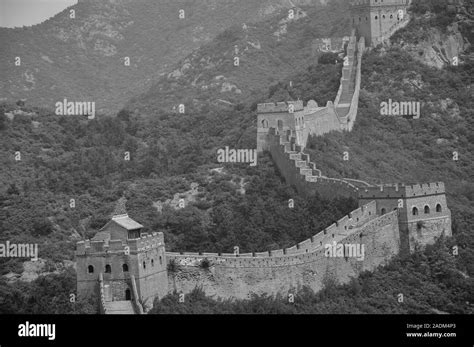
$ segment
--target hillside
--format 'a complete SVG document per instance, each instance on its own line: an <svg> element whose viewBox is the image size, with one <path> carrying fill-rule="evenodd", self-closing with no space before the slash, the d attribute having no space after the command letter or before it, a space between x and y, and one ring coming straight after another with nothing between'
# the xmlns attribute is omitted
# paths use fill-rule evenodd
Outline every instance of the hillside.
<svg viewBox="0 0 474 347"><path fill-rule="evenodd" d="M307 200L297 197L293 188L286 185L268 154L264 154L256 167L216 163L216 149L227 145L242 148L255 148L256 102L296 99L332 100L337 91L341 64L313 56L309 44L318 34L331 36L347 29L326 26L315 32L310 26L326 21L321 17L313 23L312 10L301 7L308 15L288 24L286 33L278 39L273 34L284 18L283 12L263 25L249 25L247 37L240 25L224 32L199 50L171 67L147 93L138 96L114 118L104 117L91 121L56 115L31 103L2 103L0 115L0 144L5 150L0 153L0 224L2 240L39 242L40 257L48 260L49 267L73 258L74 242L83 236L90 237L108 220L118 199L126 196L128 213L151 231L164 231L167 249L183 251L229 251L238 243L242 252L284 247L304 239L354 208L354 200L325 201L317 197ZM473 63L468 45L463 46L463 58L458 66L430 66L430 61L412 55L418 50L415 40L408 46L397 40L403 34L407 43L417 25L427 25L443 32L446 25L437 22L442 10L430 13L430 23L422 23L425 12L393 40L391 47L380 47L363 56L362 88L357 121L352 133L332 133L309 140L307 152L326 176L364 179L372 183L445 181L448 194L448 204L453 214L453 237L406 259L396 258L386 267L342 287L330 282L320 294L304 293L292 307L280 298L257 297L252 300L222 305L197 291L187 305L176 309L175 294L170 294L153 312L321 313L472 313L474 193L473 179L474 127L472 88ZM42 277L31 283L0 281L0 291L9 300L0 301L0 312L49 312L53 309L39 296L52 293L44 288L54 288L55 293L69 293L74 286L72 273L66 272L60 285L56 274ZM388 98L421 101L421 119L413 120L380 115L380 103ZM240 60L245 73L229 66L236 41L239 47L249 47ZM17 260L1 260L2 274L23 272L23 265ZM186 208L179 210L170 206L177 195L186 199ZM459 32L467 42L472 29L464 19ZM171 107L183 99L187 112L178 115ZM396 296L401 292L409 295L406 307L397 305ZM225 82L235 85L243 92L221 91ZM294 50L299 41L301 52L292 55L295 63L283 54ZM453 258L450 253L453 245L459 246L459 257ZM222 99L235 105L222 107L216 99ZM295 210L288 209L289 198L295 198ZM190 193L192 183L198 183L197 194ZM55 311L70 312L71 306L65 305ZM22 161L15 161L15 151L21 151ZM349 151L350 161L343 161L343 151ZM32 308L22 303L29 300L38 304ZM284 37L305 37L310 39L298 41ZM130 162L123 159L125 151L131 154ZM75 198L76 208L70 208L70 198ZM333 23L347 23L343 16ZM458 152L459 160L453 160L453 152ZM251 79L255 74L263 81ZM254 48L258 39L261 49ZM85 312L91 309L83 302Z"/></svg>
<svg viewBox="0 0 474 347"><path fill-rule="evenodd" d="M293 6L289 0L267 0L263 1L245 0L194 1L140 0L81 0L78 4L67 9L42 24L16 29L0 28L0 40L3 44L0 53L0 99L12 102L26 98L31 104L52 108L55 102L65 99L96 102L99 113L114 114L120 109L130 97L145 91L161 76L167 73L174 64L202 45L211 41L217 34L234 25L250 24L274 15L276 11ZM295 0L293 4L320 4L318 0ZM15 66L15 57L21 57L21 66ZM124 66L124 57L130 57L130 66ZM178 18L180 9L185 10L183 19ZM75 10L75 19L70 19L70 10Z"/></svg>
<svg viewBox="0 0 474 347"><path fill-rule="evenodd" d="M145 94L132 99L127 108L137 114L151 116L156 116L163 112L177 111L178 104L183 104L186 108L186 113L200 112L208 108L227 110L254 102L264 97L268 87L299 71L304 72L307 67L316 63L321 53L317 48L318 39L326 37L342 37L350 34L348 4L340 1L334 1L325 7L317 6L294 7L294 17L290 18L287 10L282 10L273 18L250 25L240 25L231 27L220 34L215 39L194 52L176 64L172 71L158 80ZM336 69L331 73L337 77ZM238 57L238 67L235 64ZM291 81L296 84L299 80Z"/></svg>

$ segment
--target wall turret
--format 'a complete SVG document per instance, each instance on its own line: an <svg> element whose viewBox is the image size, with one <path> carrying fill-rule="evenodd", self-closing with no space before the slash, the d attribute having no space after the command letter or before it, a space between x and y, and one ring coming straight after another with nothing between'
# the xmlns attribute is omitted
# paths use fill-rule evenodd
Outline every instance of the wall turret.
<svg viewBox="0 0 474 347"><path fill-rule="evenodd" d="M151 305L155 297L161 297L167 294L168 287L164 235L160 233L147 234L143 233L139 235L133 232L129 234L130 238L124 237L113 239L111 233L115 235L124 235L115 223L109 223L91 240L77 242L76 256L77 264L77 285L79 297L87 297L97 292L100 274L103 274L104 294L106 302L112 301L135 300L144 302L148 300L148 305ZM132 279L135 283L139 298L133 298L133 286ZM130 219L130 225L134 227L139 224Z"/></svg>
<svg viewBox="0 0 474 347"><path fill-rule="evenodd" d="M397 30L405 25L408 21L407 9L410 4L410 0L354 0L351 4L352 24L356 31L358 37L364 37L366 41L366 46L375 46L381 43L387 39Z"/></svg>
<svg viewBox="0 0 474 347"><path fill-rule="evenodd" d="M435 182L437 183L406 185L402 184L383 185L376 187L370 187L359 190L359 204L361 205L371 201L376 201L377 205L377 213L382 215L395 210L399 210L399 219L402 247L402 251L406 252L414 250L417 244L425 244L432 243L434 239L442 235L448 236L452 236L451 225L451 213L447 205L445 190L445 186L443 182Z"/></svg>

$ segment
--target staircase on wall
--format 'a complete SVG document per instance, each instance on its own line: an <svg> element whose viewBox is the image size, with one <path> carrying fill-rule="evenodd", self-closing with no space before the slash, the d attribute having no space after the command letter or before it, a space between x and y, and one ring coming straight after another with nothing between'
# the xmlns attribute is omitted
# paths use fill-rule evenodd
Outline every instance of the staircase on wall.
<svg viewBox="0 0 474 347"><path fill-rule="evenodd" d="M99 306L101 314L143 314L143 310L137 298L138 298L134 276L132 275L130 279L132 285L132 289L133 301L129 300L117 301L113 301L110 295L110 292L105 290L105 282L103 278L103 273L99 273Z"/></svg>
<svg viewBox="0 0 474 347"><path fill-rule="evenodd" d="M105 302L105 310L106 314L135 314L135 312L132 301L108 301L110 302Z"/></svg>
<svg viewBox="0 0 474 347"><path fill-rule="evenodd" d="M270 153L281 174L289 184L294 184L298 192L304 196L312 195L314 192L318 192L322 197L329 198L333 198L337 196L352 197L357 199L361 189L365 189L374 185L360 180L340 178L332 178L324 176L316 164L310 160L310 155L304 152L304 148L296 144L296 139L291 131L282 133L278 133L274 128L270 128L268 135L270 146Z"/></svg>

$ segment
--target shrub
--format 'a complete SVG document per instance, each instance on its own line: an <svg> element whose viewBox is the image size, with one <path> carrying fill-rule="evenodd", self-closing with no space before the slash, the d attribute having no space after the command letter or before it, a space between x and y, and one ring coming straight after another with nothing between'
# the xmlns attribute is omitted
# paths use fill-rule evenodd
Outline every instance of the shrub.
<svg viewBox="0 0 474 347"><path fill-rule="evenodd" d="M206 258L204 258L201 262L200 264L201 268L205 269L209 269L211 265L211 262Z"/></svg>

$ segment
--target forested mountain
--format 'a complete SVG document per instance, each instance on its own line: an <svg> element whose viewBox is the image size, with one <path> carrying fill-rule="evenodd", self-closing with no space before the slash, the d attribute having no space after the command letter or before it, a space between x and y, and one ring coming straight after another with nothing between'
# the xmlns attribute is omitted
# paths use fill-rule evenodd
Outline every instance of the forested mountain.
<svg viewBox="0 0 474 347"><path fill-rule="evenodd" d="M209 0L197 1L179 0L175 1L161 0L82 0L45 22L34 26L12 29L0 28L0 38L2 45L0 52L1 79L0 84L0 98L9 100L27 99L31 104L53 108L54 103L65 99L83 101L95 101L101 113L113 114L120 110L130 97L144 92L161 76L169 72L174 64L202 45L211 41L217 34L234 25L251 24L273 16L279 11L303 4L308 5L322 6L319 0ZM21 66L15 66L17 56L21 59ZM125 65L125 57L130 57L130 66ZM71 10L75 11L72 19Z"/></svg>
<svg viewBox="0 0 474 347"><path fill-rule="evenodd" d="M273 35L286 16L286 10L263 24L248 25L246 33L240 24L226 31L170 68L147 92L133 99L114 117L101 116L91 121L75 117L54 115L53 110L40 108L31 102L2 103L0 115L0 144L4 150L0 154L0 216L1 240L37 242L40 246L40 257L48 260L44 273L63 261L72 260L75 242L83 237L91 237L106 223L118 199L125 197L129 215L152 231L164 231L167 250L228 252L237 243L243 252L285 247L307 238L353 209L356 202L351 200L302 199L284 181L267 153L261 156L256 167L240 164L217 164L216 149L225 147L254 148L256 135L256 102L301 99L324 103L336 96L342 65L336 56L313 55L311 42L319 35L329 36L345 34L349 28L343 5L338 1L333 6L343 15L325 22L315 10L301 6L306 16L287 24L286 34ZM474 261L474 197L473 174L474 128L472 84L473 66L470 44L460 46L459 64L433 64L433 55L425 62L417 49L417 43L425 48L430 36L420 39L415 34L423 27L441 30L456 23L463 42L471 42L472 27L462 13L448 11L448 1L415 1L414 22L393 37L391 45L376 48L364 55L358 118L352 133L333 133L309 140L307 152L326 176L358 178L374 183L445 181L453 220L453 237L403 259L397 257L386 267L364 275L345 287L329 282L321 293L302 292L293 305L283 298L258 297L245 302L218 302L197 290L179 307L174 293L157 303L153 312L224 313L472 313ZM49 312L53 309L36 294L54 291L64 300L75 285L70 271L42 276L30 283L12 280L15 276L3 277L0 286L4 299L0 303L0 312ZM380 103L391 98L418 101L422 104L420 120L380 115ZM18 260L1 260L2 275L23 272L23 264ZM242 53L239 68L231 65L236 44ZM75 312L91 312L90 303L79 303ZM183 197L186 201L185 209L174 209L174 200ZM181 102L187 110L182 115L172 108ZM72 305L63 304L55 312L71 312ZM456 2L458 7L472 14L472 6ZM400 292L407 298L404 306L396 301ZM453 245L459 246L459 256L451 255ZM295 199L295 209L288 209L289 198ZM349 151L350 161L343 161L343 151ZM192 192L191 183L198 183L197 192ZM75 208L70 207L70 199L75 199ZM22 302L37 303L27 307Z"/></svg>

